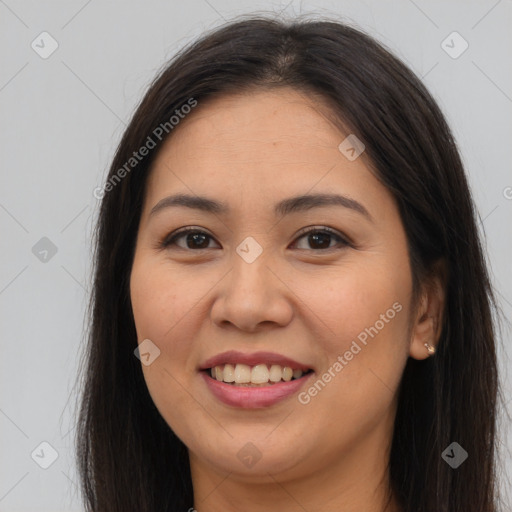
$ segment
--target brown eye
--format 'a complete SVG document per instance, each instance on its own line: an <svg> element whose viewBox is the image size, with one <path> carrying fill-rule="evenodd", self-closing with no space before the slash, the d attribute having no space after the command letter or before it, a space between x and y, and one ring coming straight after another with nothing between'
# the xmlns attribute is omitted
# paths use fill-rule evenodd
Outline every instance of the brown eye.
<svg viewBox="0 0 512 512"><path fill-rule="evenodd" d="M301 235L296 240L295 245L298 244L297 240L305 239L307 247L296 247L301 250L310 250L319 251L345 247L351 245L341 234L327 227L315 228L306 228L301 231ZM188 227L173 233L161 242L160 248L169 248L173 246L180 249L189 250L201 250L213 248L209 246L210 241L214 240L212 236L198 228ZM177 243L183 239L184 242Z"/></svg>
<svg viewBox="0 0 512 512"><path fill-rule="evenodd" d="M318 228L307 229L306 231L302 231L302 235L297 240L304 238L306 239L306 243L309 244L309 247L297 247L300 249L310 250L308 249L323 250L335 248L336 245L330 246L333 241L337 242L337 245L343 247L350 245L348 241L343 238L338 232L326 227Z"/></svg>
<svg viewBox="0 0 512 512"><path fill-rule="evenodd" d="M185 228L173 234L162 242L162 248L166 248L174 245L182 249L200 250L209 248L209 242L214 239L207 233L196 228ZM177 240L185 239L184 245L177 243Z"/></svg>

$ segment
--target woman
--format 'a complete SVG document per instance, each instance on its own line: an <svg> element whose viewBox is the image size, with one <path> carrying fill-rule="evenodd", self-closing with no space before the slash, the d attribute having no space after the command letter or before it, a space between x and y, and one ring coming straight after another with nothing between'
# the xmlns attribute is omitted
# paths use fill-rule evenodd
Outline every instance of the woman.
<svg viewBox="0 0 512 512"><path fill-rule="evenodd" d="M495 424L498 383L492 311L494 300L478 237L473 203L454 139L438 106L414 74L377 42L354 28L332 21L297 21L291 24L256 17L229 23L184 49L155 79L122 137L104 188L98 225L95 280L87 363L77 437L81 479L88 511L264 510L445 512L496 512Z"/></svg>

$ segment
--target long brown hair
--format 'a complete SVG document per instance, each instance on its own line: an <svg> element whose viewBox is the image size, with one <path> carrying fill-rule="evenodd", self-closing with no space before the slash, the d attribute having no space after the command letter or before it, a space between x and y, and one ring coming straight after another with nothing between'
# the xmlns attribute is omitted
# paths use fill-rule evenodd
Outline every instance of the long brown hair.
<svg viewBox="0 0 512 512"><path fill-rule="evenodd" d="M322 96L332 107L333 116L361 140L380 180L396 198L407 237L415 286L424 279L437 261L444 261L448 270L445 318L436 356L422 361L409 358L402 378L389 467L391 485L405 512L497 512L496 457L496 415L499 386L492 314L496 307L479 238L475 210L456 143L440 109L420 80L382 45L359 30L338 21L298 20L286 22L260 16L235 20L203 36L180 52L159 74L149 88L122 137L109 172L110 187L104 189L96 230L94 287L89 309L90 323L83 370L83 386L76 440L81 485L87 512L126 512L185 511L194 504L187 449L161 417L147 390L139 360L133 355L137 342L128 285L146 183L153 160L171 128L159 139L153 132L192 98L200 104L207 99L251 88L290 87ZM442 459L442 452L455 441L469 453L468 459L455 470ZM156 147L119 180L119 171L151 135Z"/></svg>

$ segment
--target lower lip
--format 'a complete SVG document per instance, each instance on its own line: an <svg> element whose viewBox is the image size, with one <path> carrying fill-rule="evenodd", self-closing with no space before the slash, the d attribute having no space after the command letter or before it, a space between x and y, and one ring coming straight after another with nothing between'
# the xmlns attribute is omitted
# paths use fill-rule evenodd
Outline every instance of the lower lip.
<svg viewBox="0 0 512 512"><path fill-rule="evenodd" d="M312 372L300 378L286 382L282 382L266 386L257 386L253 387L245 386L238 386L218 381L209 376L207 372L203 371L201 373L209 389L215 397L225 404L236 407L245 408L262 408L271 406L293 395L299 391L314 373Z"/></svg>

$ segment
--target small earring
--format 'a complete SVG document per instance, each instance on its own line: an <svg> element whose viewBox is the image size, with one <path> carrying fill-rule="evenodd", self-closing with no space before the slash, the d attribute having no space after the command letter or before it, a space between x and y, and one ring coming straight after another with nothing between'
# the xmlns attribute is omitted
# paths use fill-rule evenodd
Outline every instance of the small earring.
<svg viewBox="0 0 512 512"><path fill-rule="evenodd" d="M435 354L436 350L435 346L431 345L427 343L424 343L424 345L427 349L430 355L431 355Z"/></svg>

